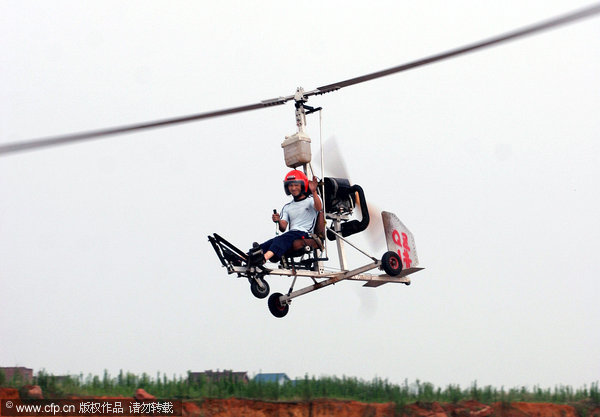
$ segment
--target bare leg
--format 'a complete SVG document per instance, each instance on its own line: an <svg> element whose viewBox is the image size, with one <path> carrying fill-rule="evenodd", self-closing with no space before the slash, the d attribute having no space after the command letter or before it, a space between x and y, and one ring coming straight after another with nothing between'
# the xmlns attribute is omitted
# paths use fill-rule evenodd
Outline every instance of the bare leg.
<svg viewBox="0 0 600 417"><path fill-rule="evenodd" d="M265 261L267 261L274 256L274 253L270 250L265 253L264 254Z"/></svg>

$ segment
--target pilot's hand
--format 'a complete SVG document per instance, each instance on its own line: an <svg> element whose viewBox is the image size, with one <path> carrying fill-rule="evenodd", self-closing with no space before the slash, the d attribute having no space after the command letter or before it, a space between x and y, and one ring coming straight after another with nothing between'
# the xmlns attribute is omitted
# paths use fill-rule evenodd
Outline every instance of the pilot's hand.
<svg viewBox="0 0 600 417"><path fill-rule="evenodd" d="M280 215L276 212L272 214L272 221L278 223L280 219Z"/></svg>
<svg viewBox="0 0 600 417"><path fill-rule="evenodd" d="M312 181L309 181L309 189L311 193L312 193L316 192L318 185L318 180L316 176L313 176L313 177Z"/></svg>

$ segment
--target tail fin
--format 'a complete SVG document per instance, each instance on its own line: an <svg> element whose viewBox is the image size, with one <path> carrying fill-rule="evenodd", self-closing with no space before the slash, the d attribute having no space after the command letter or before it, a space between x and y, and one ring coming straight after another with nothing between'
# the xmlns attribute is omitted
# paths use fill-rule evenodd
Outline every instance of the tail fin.
<svg viewBox="0 0 600 417"><path fill-rule="evenodd" d="M383 211L382 216L385 236L387 244L388 250L398 253L402 261L403 268L408 269L417 267L419 263L414 238L412 234L408 229L398 218L395 214L389 212Z"/></svg>

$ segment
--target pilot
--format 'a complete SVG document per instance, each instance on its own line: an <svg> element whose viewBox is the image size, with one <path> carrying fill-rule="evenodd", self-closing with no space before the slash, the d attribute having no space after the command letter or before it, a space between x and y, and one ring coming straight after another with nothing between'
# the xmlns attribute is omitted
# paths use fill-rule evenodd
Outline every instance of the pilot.
<svg viewBox="0 0 600 417"><path fill-rule="evenodd" d="M280 214L275 212L272 216L273 222L277 223L280 231L286 232L259 245L255 243L249 254L249 264L253 266L261 265L270 259L278 260L291 248L294 240L308 238L313 231L317 220L318 214L322 209L322 202L317 193L317 179L313 175L313 180L309 181L306 175L298 170L292 170L284 177L284 189L287 195L291 195L294 199L283 207ZM285 231L289 225L289 231Z"/></svg>

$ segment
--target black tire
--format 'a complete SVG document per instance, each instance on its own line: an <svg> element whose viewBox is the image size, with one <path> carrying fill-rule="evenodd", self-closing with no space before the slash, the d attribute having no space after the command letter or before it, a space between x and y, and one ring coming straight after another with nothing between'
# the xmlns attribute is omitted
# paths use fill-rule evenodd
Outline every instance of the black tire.
<svg viewBox="0 0 600 417"><path fill-rule="evenodd" d="M268 284L264 279L260 279L265 288L261 288L257 281L255 279L251 279L250 283L250 287L252 294L256 297L260 299L267 297L270 291L270 288Z"/></svg>
<svg viewBox="0 0 600 417"><path fill-rule="evenodd" d="M403 266L400 257L397 253L392 251L388 251L383 255L382 260L382 267L387 274L391 276L396 276L400 274L403 268Z"/></svg>
<svg viewBox="0 0 600 417"><path fill-rule="evenodd" d="M268 300L268 304L269 310L275 317L280 318L284 317L288 313L289 309L289 305L287 303L283 305L280 303L279 298L283 295L280 293L273 293Z"/></svg>

